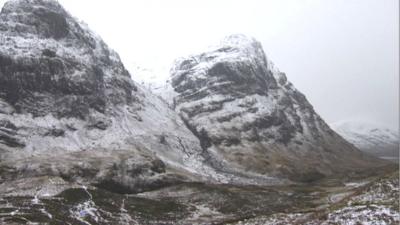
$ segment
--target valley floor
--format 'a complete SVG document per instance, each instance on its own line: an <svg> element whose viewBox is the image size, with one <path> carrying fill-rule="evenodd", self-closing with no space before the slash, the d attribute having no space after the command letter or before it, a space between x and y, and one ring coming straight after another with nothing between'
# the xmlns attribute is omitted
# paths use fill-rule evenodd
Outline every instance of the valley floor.
<svg viewBox="0 0 400 225"><path fill-rule="evenodd" d="M0 202L0 224L136 224L228 224L232 225L255 224L362 224L399 224L400 220L399 205L399 173L397 169L392 169L383 175L366 177L357 179L333 178L310 184L266 187L222 185L216 185L197 183L188 183L178 184L157 190L143 193L127 195L116 194L92 187L87 187L76 184L68 184L58 178L45 177L22 181L13 184L14 188L25 186L18 193L11 191L12 187L0 186L1 193ZM42 187L31 189L28 183L35 184L43 183ZM45 187L43 181L49 181ZM53 196L59 190L64 190Z"/></svg>
<svg viewBox="0 0 400 225"><path fill-rule="evenodd" d="M368 183L349 183L345 186L356 187L347 192L343 190L329 196L327 200L331 202L327 207L318 208L313 210L293 213L279 213L268 216L261 216L237 222L231 224L240 225L267 224L281 225L290 224L325 225L334 225L338 224L353 225L365 225L369 224L374 225L395 225L400 223L399 202L399 173L395 172Z"/></svg>

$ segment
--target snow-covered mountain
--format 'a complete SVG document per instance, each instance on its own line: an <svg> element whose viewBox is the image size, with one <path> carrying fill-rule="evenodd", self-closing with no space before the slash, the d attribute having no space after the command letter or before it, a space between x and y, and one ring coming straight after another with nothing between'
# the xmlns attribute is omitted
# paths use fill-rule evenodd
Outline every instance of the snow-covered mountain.
<svg viewBox="0 0 400 225"><path fill-rule="evenodd" d="M76 182L81 182L128 192L133 192L183 180L215 182L266 183L286 178L304 181L313 180L332 173L360 168L369 165L371 160L331 130L315 112L304 96L287 81L285 74L275 69L267 59L259 42L242 35L231 36L208 52L178 60L172 70L172 78L166 88L171 97L175 111L164 101L130 79L131 75L125 68L118 55L84 24L71 16L56 0L13 0L5 4L0 15L0 106L0 142L2 179L15 179L39 176L57 176Z"/></svg>
<svg viewBox="0 0 400 225"><path fill-rule="evenodd" d="M331 126L334 130L351 143L353 144L361 150L376 156L384 158L397 158L398 161L399 153L399 136L397 132L380 124L363 121L342 121L331 124Z"/></svg>
<svg viewBox="0 0 400 225"><path fill-rule="evenodd" d="M133 192L180 180L193 179L220 180L212 168L205 166L199 141L186 127L178 115L161 99L131 80L131 76L122 63L118 55L84 24L72 17L57 1L47 0L14 0L6 3L2 9L0 17L0 147L2 179L16 179L39 176L60 176L73 181L112 187L129 192Z"/></svg>
<svg viewBox="0 0 400 225"><path fill-rule="evenodd" d="M173 89L170 83L170 74L169 69L170 65L164 66L160 64L156 64L151 66L146 66L140 65L134 62L132 62L127 65L128 72L129 70L132 75L133 73L132 79L142 87L146 89L150 92L166 101L170 107L176 94Z"/></svg>
<svg viewBox="0 0 400 225"><path fill-rule="evenodd" d="M223 40L220 44L214 46L209 50L200 54L178 59L172 71L171 83L177 95L174 99L173 104L189 128L200 140L204 156L209 159L210 164L221 170L248 174L252 173L267 174L274 176L286 176L292 179L305 180L313 180L325 175L365 166L368 157L364 156L359 150L335 133L320 117L314 110L303 94L298 91L287 79L285 74L274 67L272 63L267 59L260 43L254 39L243 35L232 35Z"/></svg>

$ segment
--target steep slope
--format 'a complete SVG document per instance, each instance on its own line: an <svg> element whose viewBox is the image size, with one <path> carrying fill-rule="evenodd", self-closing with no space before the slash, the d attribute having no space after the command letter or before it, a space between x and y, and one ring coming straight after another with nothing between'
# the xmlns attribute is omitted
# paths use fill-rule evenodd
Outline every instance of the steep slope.
<svg viewBox="0 0 400 225"><path fill-rule="evenodd" d="M201 151L198 139L185 127L181 119L167 105L164 101L135 84L116 53L110 49L100 38L66 12L58 2L47 0L13 0L5 4L0 15L0 162L1 181L38 176L60 176L65 179L82 183L90 183L123 192L133 192L162 185L184 179L197 179L200 175L205 179L218 179L211 169L203 166Z"/></svg>
<svg viewBox="0 0 400 225"><path fill-rule="evenodd" d="M371 154L378 157L387 158L397 158L398 162L399 152L399 137L398 133L382 125L369 122L357 121L343 121L341 122L334 123L330 125L334 130L351 143L363 151Z"/></svg>
<svg viewBox="0 0 400 225"><path fill-rule="evenodd" d="M287 177L297 180L310 181L340 171L344 171L368 165L367 157L333 131L329 127L318 115L302 93L296 90L283 73L274 68L272 63L268 61L259 42L243 35L232 35L223 40L220 44L201 54L179 59L172 70L171 83L177 95L174 99L174 105L187 125L200 139L204 157L208 158L211 165L219 170L237 174L264 174L272 176Z"/></svg>

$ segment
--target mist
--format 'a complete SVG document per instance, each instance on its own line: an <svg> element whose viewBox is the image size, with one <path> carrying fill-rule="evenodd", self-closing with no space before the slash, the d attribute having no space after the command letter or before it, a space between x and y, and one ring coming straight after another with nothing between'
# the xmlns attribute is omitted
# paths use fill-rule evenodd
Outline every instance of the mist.
<svg viewBox="0 0 400 225"><path fill-rule="evenodd" d="M321 0L317 1L307 0L300 1L296 0L221 0L217 1L207 0L203 1L171 0L127 1L119 0L109 1L101 0L93 1L59 0L71 14L84 21L107 42L109 46L119 53L125 65L130 68L133 64L155 69L160 68L169 68L175 58L197 52L231 34L240 33L252 36L261 42L267 55L298 89L303 92L319 114L329 123L345 120L365 120L383 124L394 129L398 129L399 87L399 2L395 0ZM169 74L160 71L159 78L164 80ZM6 1L0 0L1 7ZM134 79L136 71L131 71Z"/></svg>

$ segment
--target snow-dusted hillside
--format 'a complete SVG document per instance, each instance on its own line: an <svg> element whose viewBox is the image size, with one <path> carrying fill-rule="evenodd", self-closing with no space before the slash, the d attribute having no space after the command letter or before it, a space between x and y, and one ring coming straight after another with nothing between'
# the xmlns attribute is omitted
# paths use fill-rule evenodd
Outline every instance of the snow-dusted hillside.
<svg viewBox="0 0 400 225"><path fill-rule="evenodd" d="M398 161L399 153L399 136L397 132L380 124L373 123L365 121L343 121L331 124L331 127L343 137L361 150L382 158L397 158Z"/></svg>
<svg viewBox="0 0 400 225"><path fill-rule="evenodd" d="M332 130L328 126L315 111L304 95L297 90L287 79L285 74L274 67L270 60L266 57L260 43L254 39L243 35L233 35L226 38L219 44L202 53L179 59L172 69L171 83L177 95L174 99L173 104L187 125L200 140L205 155L213 166L222 170L244 173L252 173L269 174L275 176L285 176L301 180L311 180L333 173L367 165L368 158Z"/></svg>
<svg viewBox="0 0 400 225"><path fill-rule="evenodd" d="M360 152L333 132L314 111L306 99L266 58L260 44L255 40L239 35L229 37L209 52L178 61L172 70L172 80L159 90L168 90L162 96L173 100L170 104L133 81L130 74L122 63L118 55L84 24L71 16L56 0L13 0L5 4L0 15L0 106L0 146L2 175L5 180L47 175L64 177L73 181L90 183L133 192L183 180L252 183L279 181L286 178L309 181L337 171L361 167L369 164ZM175 106L179 114L170 107Z"/></svg>
<svg viewBox="0 0 400 225"><path fill-rule="evenodd" d="M146 89L155 95L160 97L170 105L172 105L173 99L176 94L173 89L170 83L170 76L169 67L170 65L166 66L160 65L143 66L133 62L128 64L127 67L131 74L135 74L131 78L136 82L142 87Z"/></svg>
<svg viewBox="0 0 400 225"><path fill-rule="evenodd" d="M0 147L2 179L15 179L47 175L63 177L72 181L86 182L121 189L129 193L179 180L194 179L220 180L212 168L206 167L202 156L199 141L190 131L176 113L161 99L132 81L129 73L125 68L118 55L84 24L72 17L57 1L47 0L14 0L6 3L2 9L0 16Z"/></svg>

